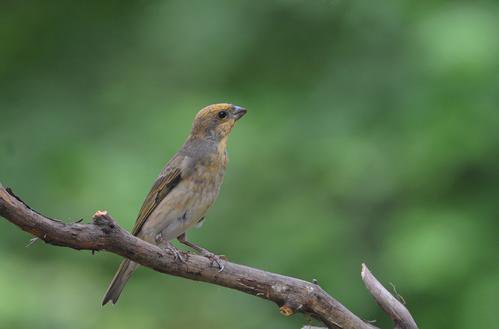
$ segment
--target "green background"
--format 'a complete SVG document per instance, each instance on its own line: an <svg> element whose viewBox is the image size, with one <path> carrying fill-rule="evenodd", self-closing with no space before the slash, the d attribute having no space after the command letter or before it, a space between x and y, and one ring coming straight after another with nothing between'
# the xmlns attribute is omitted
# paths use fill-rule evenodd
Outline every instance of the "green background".
<svg viewBox="0 0 499 329"><path fill-rule="evenodd" d="M249 114L237 124L229 142L230 162L222 192L201 230L190 231L190 239L239 263L309 280L318 279L322 287L360 316L388 329L391 325L362 286L359 266L364 261L387 287L393 282L422 328L492 328L497 322L499 286L498 236L499 154L499 4L495 1L400 1L334 0L96 1L1 1L0 10L0 182L11 187L33 207L47 215L70 221L90 218L95 210L106 209L129 230L146 193L164 164L185 140L195 113L206 104L226 101L248 108ZM116 255L53 247L39 242L26 249L30 236L0 219L0 328L298 328L307 321L300 315L284 319L274 304L229 289L167 276L142 268L133 276L117 306L101 308L100 300L120 260Z"/></svg>

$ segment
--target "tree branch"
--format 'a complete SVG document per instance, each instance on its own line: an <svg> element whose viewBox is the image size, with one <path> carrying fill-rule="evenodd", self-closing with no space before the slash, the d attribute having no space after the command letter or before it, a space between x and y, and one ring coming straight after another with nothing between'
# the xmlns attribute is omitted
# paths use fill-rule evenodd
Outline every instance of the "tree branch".
<svg viewBox="0 0 499 329"><path fill-rule="evenodd" d="M365 264L362 265L361 277L366 287L373 297L378 305L388 314L395 324L395 329L418 329L417 325L413 318L405 306L384 288L378 280L374 277Z"/></svg>
<svg viewBox="0 0 499 329"><path fill-rule="evenodd" d="M309 314L320 320L329 328L360 329L370 329L377 328L360 319L316 284L293 278L233 263L227 262L223 271L219 272L217 267L212 267L208 258L185 252L186 263L178 263L172 253L133 236L123 229L105 212L98 212L94 215L92 224L74 223L68 224L59 220L48 218L33 210L19 198L0 184L0 215L23 230L50 244L81 250L105 250L130 259L142 265L163 273L198 281L206 282L238 290L276 303L280 308L281 315L289 316L298 312ZM415 327L399 327L403 328L417 328ZM387 298L384 294L381 298Z"/></svg>

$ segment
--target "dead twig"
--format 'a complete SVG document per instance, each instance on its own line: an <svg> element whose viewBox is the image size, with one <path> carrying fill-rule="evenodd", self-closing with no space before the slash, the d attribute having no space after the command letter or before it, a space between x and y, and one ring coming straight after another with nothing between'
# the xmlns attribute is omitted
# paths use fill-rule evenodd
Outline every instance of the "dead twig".
<svg viewBox="0 0 499 329"><path fill-rule="evenodd" d="M377 303L390 317L395 322L395 329L418 329L417 325L413 318L405 306L398 300L374 277L365 264L362 264L361 277L366 287Z"/></svg>

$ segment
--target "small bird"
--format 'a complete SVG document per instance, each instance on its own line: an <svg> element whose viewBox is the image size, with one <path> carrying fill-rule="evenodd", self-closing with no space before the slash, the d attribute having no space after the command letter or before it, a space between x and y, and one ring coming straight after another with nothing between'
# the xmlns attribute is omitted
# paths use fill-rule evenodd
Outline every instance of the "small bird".
<svg viewBox="0 0 499 329"><path fill-rule="evenodd" d="M195 117L191 132L183 146L166 165L153 185L144 202L139 212L132 234L148 242L171 250L179 261L184 261L179 251L169 242L176 238L181 243L190 247L202 255L208 257L223 270L223 262L220 257L186 239L186 231L192 227L201 224L207 211L217 198L223 179L228 160L226 150L227 140L237 120L244 116L248 110L241 107L226 103L220 103L207 106L199 111ZM139 265L128 259L124 259L121 263L104 296L102 306L110 301L115 304L128 280Z"/></svg>

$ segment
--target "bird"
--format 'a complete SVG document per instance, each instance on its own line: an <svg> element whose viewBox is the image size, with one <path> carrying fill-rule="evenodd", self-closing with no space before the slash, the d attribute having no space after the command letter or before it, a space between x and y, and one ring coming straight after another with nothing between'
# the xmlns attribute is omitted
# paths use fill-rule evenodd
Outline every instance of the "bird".
<svg viewBox="0 0 499 329"><path fill-rule="evenodd" d="M209 258L218 265L220 271L223 270L223 259L202 247L187 240L186 231L195 226L202 224L206 213L218 197L228 160L227 153L227 140L236 122L248 112L245 108L227 103L219 103L205 106L195 116L190 134L181 148L163 168L146 197L141 208L131 233L135 236L145 241L170 250L178 261L185 261L178 249L171 244L172 240L176 239L181 243L190 247L200 254ZM125 285L139 264L125 258L121 263L102 300L103 306L109 302L116 303Z"/></svg>

